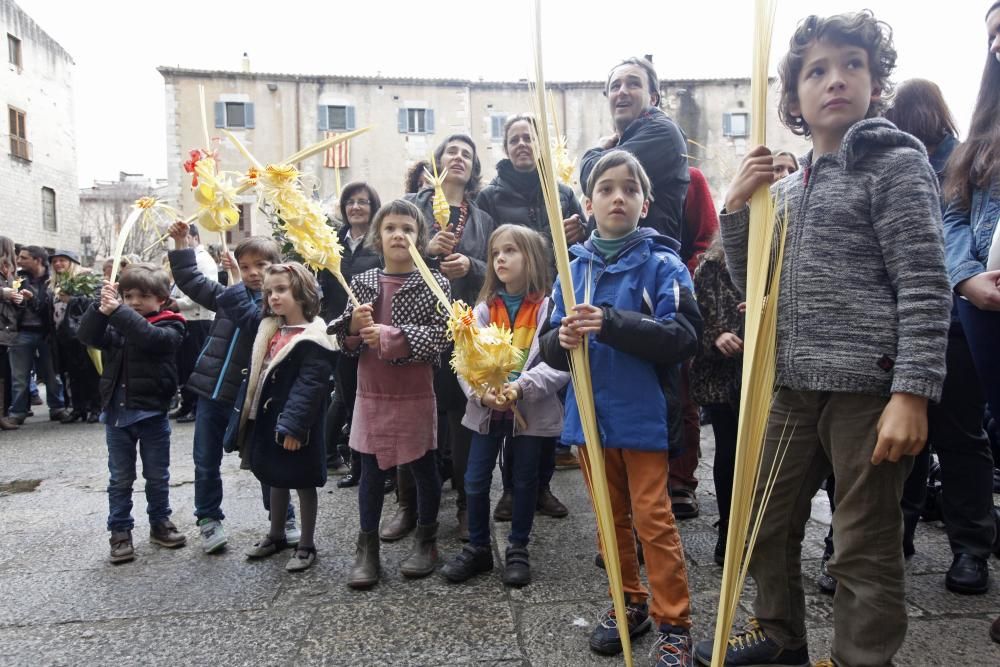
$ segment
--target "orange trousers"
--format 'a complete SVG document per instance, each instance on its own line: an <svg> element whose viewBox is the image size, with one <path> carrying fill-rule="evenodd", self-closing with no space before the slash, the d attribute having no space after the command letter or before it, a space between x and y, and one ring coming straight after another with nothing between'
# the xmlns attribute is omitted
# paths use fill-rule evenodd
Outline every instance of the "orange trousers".
<svg viewBox="0 0 1000 667"><path fill-rule="evenodd" d="M668 456L666 451L654 452L609 448L603 450L606 474L613 513L624 592L629 601L642 602L651 596L641 581L635 543L635 534L642 545L647 575L652 596L649 608L650 614L656 623L690 628L690 599L683 547L676 525L667 488ZM585 446L580 446L579 453L588 469L590 464ZM584 474L592 500L593 491Z"/></svg>

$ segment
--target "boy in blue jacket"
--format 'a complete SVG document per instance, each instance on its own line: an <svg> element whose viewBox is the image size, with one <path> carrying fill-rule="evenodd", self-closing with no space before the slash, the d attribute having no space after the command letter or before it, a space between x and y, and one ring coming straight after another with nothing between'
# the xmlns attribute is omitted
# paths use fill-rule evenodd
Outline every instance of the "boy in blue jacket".
<svg viewBox="0 0 1000 667"><path fill-rule="evenodd" d="M638 160L625 150L608 151L593 168L586 186L585 209L596 221L596 230L587 242L570 248L576 258L571 265L577 304L572 313L566 313L558 280L553 295L552 329L542 337L542 357L551 367L568 371L568 351L587 343L597 419L615 522L630 636L637 636L649 630L655 621L660 632L656 647L657 665L691 665L690 602L684 557L668 494L667 411L679 406L668 406L662 383L667 372L695 354L702 326L690 276L676 251L678 243L647 228L637 229L639 219L647 214L652 199L649 179ZM613 606L603 612L589 642L595 652L612 655L622 651ZM569 389L562 442L582 445L584 440L573 386ZM642 544L653 600L647 607L648 590L641 584L633 530ZM587 453L581 445L580 452L586 461Z"/></svg>
<svg viewBox="0 0 1000 667"><path fill-rule="evenodd" d="M272 264L281 260L279 247L273 239L256 236L245 239L238 244L233 253L239 268L241 282L228 288L204 276L198 268L195 251L187 246L188 225L178 221L168 230L177 248L167 254L177 288L196 303L217 313L206 340L185 387L199 396L193 446L193 455L195 466L195 512L202 539L202 550L206 553L218 553L227 545L227 539L223 527L221 464L225 431L242 383L249 370L251 353L256 330L241 329L237 320L239 315L220 306L219 300L227 290L245 290L254 302L260 302L265 270ZM286 533L289 544L297 544L299 532L296 526L293 506L289 504ZM270 489L262 485L264 508L270 510Z"/></svg>
<svg viewBox="0 0 1000 667"><path fill-rule="evenodd" d="M169 548L184 546L186 539L170 521L169 490L170 424L166 414L177 386L176 352L185 334L184 317L163 308L169 297L170 282L165 270L150 264L132 264L123 272L117 287L105 281L99 305L94 303L82 318L78 332L80 342L103 351L103 371L99 386L103 411L100 419L105 424L110 477L108 487L109 513L107 526L110 533L110 562L117 563L132 561L135 556L132 540L132 490L136 475L136 452L141 456L150 527L150 542Z"/></svg>

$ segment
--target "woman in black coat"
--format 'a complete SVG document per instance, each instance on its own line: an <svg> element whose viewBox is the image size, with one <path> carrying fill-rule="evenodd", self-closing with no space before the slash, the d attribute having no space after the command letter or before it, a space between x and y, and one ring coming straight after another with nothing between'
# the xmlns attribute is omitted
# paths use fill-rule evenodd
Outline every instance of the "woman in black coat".
<svg viewBox="0 0 1000 667"><path fill-rule="evenodd" d="M340 219L344 224L337 233L343 250L340 269L349 284L353 276L381 266L381 258L372 248L367 235L372 220L381 205L380 197L374 188L362 180L349 183L342 189L339 200ZM345 457L348 451L345 425L349 424L352 415L357 382L357 358L349 358L337 353L335 364L335 392L327 417L327 468L333 471L345 471ZM321 318L328 323L343 314L348 300L345 290L329 271L323 270L317 276L322 291ZM355 452L350 452L350 470L336 483L339 488L356 487L360 479L360 456Z"/></svg>
<svg viewBox="0 0 1000 667"><path fill-rule="evenodd" d="M555 264L551 249L551 232L542 194L532 144L531 126L534 122L531 116L520 114L508 119L504 127L504 153L507 157L497 162L497 175L490 184L482 189L476 200L477 206L490 215L498 225L511 224L526 226L541 234L549 243L550 270L555 277ZM584 239L585 217L574 191L568 185L558 184L559 200L567 241L570 245Z"/></svg>

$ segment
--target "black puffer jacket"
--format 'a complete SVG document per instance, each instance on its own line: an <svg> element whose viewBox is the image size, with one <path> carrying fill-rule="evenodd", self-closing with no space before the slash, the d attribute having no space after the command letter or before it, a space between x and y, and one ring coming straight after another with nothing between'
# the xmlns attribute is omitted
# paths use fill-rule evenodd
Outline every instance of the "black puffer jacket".
<svg viewBox="0 0 1000 667"><path fill-rule="evenodd" d="M476 200L476 205L491 216L497 226L504 224L515 224L528 227L541 234L549 244L550 270L554 271L555 266L554 257L551 250L551 232L538 177L536 171L525 173L516 171L509 159L504 159L497 163L497 175L490 184L481 191ZM586 223L586 217L572 189L565 185L559 184L558 189L563 220L578 214L582 223Z"/></svg>
<svg viewBox="0 0 1000 667"><path fill-rule="evenodd" d="M341 270L348 285L354 276L373 268L380 268L383 264L381 256L367 243L367 236L353 252L348 242L349 226L345 224L337 233L343 250L341 262ZM321 270L316 277L323 293L321 305L320 316L325 322L329 322L338 317L344 312L348 299L345 291L337 279L328 270Z"/></svg>
<svg viewBox="0 0 1000 667"><path fill-rule="evenodd" d="M234 403L245 372L249 365L254 336L254 332L241 331L231 314L218 307L217 300L228 289L246 290L245 284L240 283L228 288L203 276L198 269L194 249L181 249L168 252L172 273L177 287L186 295L200 305L216 313L206 341L196 361L194 369L184 386L199 396L229 404Z"/></svg>
<svg viewBox="0 0 1000 667"><path fill-rule="evenodd" d="M117 383L124 384L124 404L118 407L133 410L153 410L166 412L177 389L176 351L184 338L185 325L183 316L171 311L161 311L145 317L126 306L120 306L108 317L92 306L84 315L80 323L79 338L83 344L103 350L103 373L99 383L102 407L110 403Z"/></svg>
<svg viewBox="0 0 1000 667"><path fill-rule="evenodd" d="M683 242L683 209L690 179L688 159L687 140L679 126L658 108L649 107L626 128L617 145L609 149L595 148L588 150L581 159L580 182L585 185L594 167L607 151L618 149L626 150L635 156L643 166L651 181L653 199L646 217L640 220L640 227L648 227L679 242Z"/></svg>
<svg viewBox="0 0 1000 667"><path fill-rule="evenodd" d="M489 238L497 225L491 216L470 201L468 215L463 234L454 252L467 256L470 260L470 271L461 278L450 280L452 298L462 300L470 305L474 305L485 278L487 247ZM428 231L428 238L433 237L433 189L427 188L416 194L409 194L404 197L415 204L421 211L424 216ZM439 270L440 258L426 257L428 266L432 269Z"/></svg>

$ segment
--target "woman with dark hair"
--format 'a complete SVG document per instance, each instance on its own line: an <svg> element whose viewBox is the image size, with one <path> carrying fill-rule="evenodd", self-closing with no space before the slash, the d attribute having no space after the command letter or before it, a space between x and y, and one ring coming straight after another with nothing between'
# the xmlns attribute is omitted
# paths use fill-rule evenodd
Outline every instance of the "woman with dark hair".
<svg viewBox="0 0 1000 667"><path fill-rule="evenodd" d="M953 151L959 144L957 137L958 133L951 113L937 84L925 79L910 79L899 85L896 90L892 106L885 113L885 117L902 130L917 137L926 147L930 161L940 181L944 178L945 166Z"/></svg>
<svg viewBox="0 0 1000 667"><path fill-rule="evenodd" d="M527 227L539 233L546 241L551 275L555 276L555 263L552 247L552 237L536 166L532 138L533 116L518 113L505 122L503 151L507 157L497 162L497 177L477 195L477 205L486 212L499 224L514 224ZM538 496L538 513L559 518L568 515L568 509L551 492L549 483L555 469L556 451L556 439L549 439L540 458ZM566 185L558 184L559 200L567 241L570 245L584 238L585 216L572 189ZM512 453L506 450L502 458L504 491L494 511L494 520L511 521L513 507L513 497L510 473L513 461ZM560 458L562 462L577 463L569 447L565 448Z"/></svg>
<svg viewBox="0 0 1000 667"><path fill-rule="evenodd" d="M948 204L944 217L945 252L950 281L955 291L957 311L985 397L993 414L1000 414L1000 348L996 345L1000 337L1000 209L1000 75L1000 0L991 3L986 16L988 52L977 100L966 141L954 151L947 165L944 192ZM1000 642L1000 618L991 627L991 637Z"/></svg>
<svg viewBox="0 0 1000 667"><path fill-rule="evenodd" d="M488 240L496 226L493 218L474 203L481 181L481 164L474 141L465 134L453 134L438 145L433 155L439 174L447 170L442 187L450 209L449 222L443 227L436 221L433 211L434 188L427 188L404 197L421 209L430 239L424 252L429 266L441 272L451 282L451 298L474 304L485 279ZM447 413L447 421L439 418L440 451L450 449L452 486L457 492L459 534L462 540L468 540L468 531L464 479L472 432L461 424L467 400L449 363L452 350L450 346L442 355L442 363L435 376L435 390L439 414ZM400 489L400 500L402 504L405 491Z"/></svg>
<svg viewBox="0 0 1000 667"><path fill-rule="evenodd" d="M17 270L15 246L12 240L5 236L0 236L0 430L16 430L19 426L6 418L11 398L11 372L7 353L8 347L16 342L19 317L19 307L23 300L22 295L13 286Z"/></svg>
<svg viewBox="0 0 1000 667"><path fill-rule="evenodd" d="M431 167L429 160L421 160L416 162L408 169L404 183L405 194L415 194L427 187L431 185L427 179L426 174Z"/></svg>
<svg viewBox="0 0 1000 667"><path fill-rule="evenodd" d="M367 182L358 181L349 183L342 189L339 199L340 220L344 223L338 232L338 238L343 249L341 270L348 284L354 275L381 266L381 258L371 247L367 235L372 219L382 204L378 194ZM334 472L345 470L344 454L348 452L344 430L352 415L357 382L357 358L338 355L334 371L336 390L326 421L327 467ZM329 271L321 270L317 277L322 292L321 311L320 315L324 321L332 321L343 313L348 300L345 290ZM339 488L356 487L360 480L360 456L351 450L349 471L336 483ZM334 443L344 445L337 448Z"/></svg>

